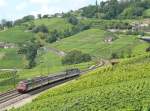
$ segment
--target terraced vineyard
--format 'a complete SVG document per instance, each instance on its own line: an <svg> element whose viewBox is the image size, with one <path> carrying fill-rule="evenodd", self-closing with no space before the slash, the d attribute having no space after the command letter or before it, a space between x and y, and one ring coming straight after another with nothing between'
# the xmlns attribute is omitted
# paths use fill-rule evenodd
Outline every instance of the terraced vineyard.
<svg viewBox="0 0 150 111"><path fill-rule="evenodd" d="M93 56L103 58L111 58L112 53L115 53L122 58L122 57L125 58L129 56L134 56L139 55L145 53L145 50L148 46L149 45L139 40L137 36L129 35L116 35L106 31L97 29L91 29L86 31L85 31L78 34L74 36L72 36L68 38L63 39L58 42L52 44L52 46L57 48L66 52L68 52L71 50L80 50L86 53L88 53L92 55ZM113 38L113 36L116 36L118 38L109 43L105 42L105 39L108 37Z"/></svg>
<svg viewBox="0 0 150 111"><path fill-rule="evenodd" d="M149 96L150 90L150 68L149 70L150 65L149 61L150 59L150 55L146 55L144 56L137 57L129 60L124 60L119 64L115 66L108 66L104 68L97 69L96 71L91 72L88 74L81 77L78 80L70 82L67 84L54 88L43 94L31 103L21 108L11 111L25 111L29 110L34 111L67 111L75 111L79 110L88 111L95 111L99 110L104 111L102 110L109 111L128 111L126 110L133 111L148 111L150 108L150 94Z"/></svg>
<svg viewBox="0 0 150 111"><path fill-rule="evenodd" d="M18 73L17 75L15 70L0 70L0 84L1 88L0 86L0 92L6 91L10 89L13 89L15 87L15 83L19 81L18 79L19 77Z"/></svg>

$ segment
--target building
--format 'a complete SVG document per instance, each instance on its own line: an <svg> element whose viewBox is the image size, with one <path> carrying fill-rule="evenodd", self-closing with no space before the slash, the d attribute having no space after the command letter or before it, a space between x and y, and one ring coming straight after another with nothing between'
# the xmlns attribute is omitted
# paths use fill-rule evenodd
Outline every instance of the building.
<svg viewBox="0 0 150 111"><path fill-rule="evenodd" d="M113 40L113 38L109 37L110 38L106 38L104 41L108 43L112 42Z"/></svg>
<svg viewBox="0 0 150 111"><path fill-rule="evenodd" d="M9 43L0 42L0 48L2 49L15 48L17 46L13 45L15 44Z"/></svg>

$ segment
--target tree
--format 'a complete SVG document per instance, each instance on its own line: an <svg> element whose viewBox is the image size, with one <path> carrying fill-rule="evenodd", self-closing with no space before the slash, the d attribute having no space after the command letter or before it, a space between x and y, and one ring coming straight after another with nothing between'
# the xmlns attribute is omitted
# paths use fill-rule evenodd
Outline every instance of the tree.
<svg viewBox="0 0 150 111"><path fill-rule="evenodd" d="M27 57L26 58L29 62L27 68L31 69L32 68L36 65L35 59L37 55L37 51L40 46L40 45L33 40L26 42L25 44L21 45L19 50L18 51L19 54L23 54Z"/></svg>
<svg viewBox="0 0 150 111"><path fill-rule="evenodd" d="M148 47L147 49L146 47L146 52L150 52L150 47Z"/></svg>
<svg viewBox="0 0 150 111"><path fill-rule="evenodd" d="M26 16L22 18L23 22L25 22L30 21L35 19L34 15L30 15Z"/></svg>
<svg viewBox="0 0 150 111"><path fill-rule="evenodd" d="M119 57L117 53L112 53L111 55L111 59L118 59Z"/></svg>
<svg viewBox="0 0 150 111"><path fill-rule="evenodd" d="M47 42L52 43L57 41L58 39L59 37L60 39L60 33L56 30L54 30L54 32L53 30L48 38Z"/></svg>
<svg viewBox="0 0 150 111"><path fill-rule="evenodd" d="M40 20L42 17L42 16L43 15L39 14L37 15Z"/></svg>
<svg viewBox="0 0 150 111"><path fill-rule="evenodd" d="M91 57L89 54L85 54L80 51L74 50L70 52L62 59L62 64L68 64L68 65L82 63L82 62L86 62L91 61L92 58Z"/></svg>
<svg viewBox="0 0 150 111"><path fill-rule="evenodd" d="M33 30L34 33L43 32L44 33L48 33L49 31L47 27L48 26L42 25L38 26L36 26Z"/></svg>
<svg viewBox="0 0 150 111"><path fill-rule="evenodd" d="M78 33L84 30L86 30L90 29L90 25L80 23L80 24L77 25L73 27L72 28L71 34L73 35Z"/></svg>
<svg viewBox="0 0 150 111"><path fill-rule="evenodd" d="M15 21L14 24L15 25L19 25L24 22L23 21L22 19L21 19L19 19Z"/></svg>
<svg viewBox="0 0 150 111"><path fill-rule="evenodd" d="M96 1L96 18L100 18L100 14L101 16L100 12L100 8L97 0Z"/></svg>
<svg viewBox="0 0 150 111"><path fill-rule="evenodd" d="M6 26L6 22L7 22L4 18L3 20L2 18L1 23L4 28Z"/></svg>
<svg viewBox="0 0 150 111"><path fill-rule="evenodd" d="M25 22L28 22L34 20L36 18L32 15L28 15L26 16L21 19L16 20L14 23L14 25L19 25Z"/></svg>
<svg viewBox="0 0 150 111"><path fill-rule="evenodd" d="M76 17L71 15L71 16L67 18L68 22L72 24L72 25L76 25L80 22L79 21Z"/></svg>
<svg viewBox="0 0 150 111"><path fill-rule="evenodd" d="M0 23L0 30L3 30L4 29L2 25Z"/></svg>
<svg viewBox="0 0 150 111"><path fill-rule="evenodd" d="M47 14L42 16L44 17L42 18L48 18L50 16Z"/></svg>
<svg viewBox="0 0 150 111"><path fill-rule="evenodd" d="M11 21L7 21L5 25L7 25L5 26L9 28L13 26L13 22Z"/></svg>
<svg viewBox="0 0 150 111"><path fill-rule="evenodd" d="M106 13L104 17L105 19L109 19L116 18L121 11L120 8L119 4L117 0L111 0L107 2L108 4L103 6L104 13L105 11Z"/></svg>
<svg viewBox="0 0 150 111"><path fill-rule="evenodd" d="M131 19L135 18L139 16L142 16L143 12L144 9L141 7L133 7L135 6L127 8L126 8L120 16L120 18L126 18Z"/></svg>
<svg viewBox="0 0 150 111"><path fill-rule="evenodd" d="M4 27L5 27L9 28L13 26L13 22L12 21L8 21L4 19L1 21L1 25Z"/></svg>
<svg viewBox="0 0 150 111"><path fill-rule="evenodd" d="M81 15L88 18L95 18L96 16L97 10L96 6L94 6L90 5L90 6L82 8L81 11L82 9Z"/></svg>
<svg viewBox="0 0 150 111"><path fill-rule="evenodd" d="M29 22L29 23L27 27L28 27L28 30L33 30L35 27L35 25L33 21Z"/></svg>
<svg viewBox="0 0 150 111"><path fill-rule="evenodd" d="M65 29L67 30L64 30L63 36L66 37L68 37L72 35L70 30L69 29Z"/></svg>

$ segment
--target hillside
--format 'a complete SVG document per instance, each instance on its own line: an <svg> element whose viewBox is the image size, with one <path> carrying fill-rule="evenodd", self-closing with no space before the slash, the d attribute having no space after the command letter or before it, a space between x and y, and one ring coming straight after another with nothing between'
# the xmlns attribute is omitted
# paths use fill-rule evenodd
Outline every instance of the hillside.
<svg viewBox="0 0 150 111"><path fill-rule="evenodd" d="M31 69L23 69L23 67L25 67L27 63L27 61L23 59L23 61L20 56L16 55L10 56L10 54L6 56L9 56L5 59L1 60L0 64L1 68L8 69L14 68L18 68L19 71L17 73L16 83L17 85L19 81L30 78L37 77L37 76L53 74L61 72L67 70L65 69L74 68L86 69L91 66L95 64L93 61L79 64L71 65L62 65L61 61L61 57L55 54L50 52L47 52L41 55L42 56L37 57L37 66ZM11 73L10 76L6 77L2 77L2 79L0 75L0 83L1 87L0 88L0 92L3 92L14 88L14 84L12 84L13 79L13 75ZM14 54L16 52L11 52L11 54ZM3 71L0 71L1 72L0 74L3 74ZM13 67L16 66L18 67Z"/></svg>
<svg viewBox="0 0 150 111"><path fill-rule="evenodd" d="M95 57L106 58L111 58L112 53L115 53L119 56L117 57L122 57L135 56L141 53L144 53L146 48L147 46L148 48L148 44L139 40L138 41L138 37L134 35L130 35L114 34L103 30L95 29L92 29L85 31L73 36L61 40L57 42L52 44L52 46L64 51L68 52L71 50L80 50L84 52L88 53ZM114 36L116 37L115 40L114 40L109 43L104 41L108 38L114 38ZM138 48L136 47L140 47L139 49L135 51L134 49Z"/></svg>
<svg viewBox="0 0 150 111"><path fill-rule="evenodd" d="M33 103L28 104L23 107L11 111L25 111L29 110L34 111L61 111L65 110L74 111L81 110L85 111L86 110L95 111L99 110L112 111L125 111L130 110L135 111L148 111L150 108L149 103L150 105L150 98L149 94L150 92L149 88L150 84L149 80L150 76L150 72L149 67L150 67L149 58L149 54L147 55L138 57L126 60L123 60L119 65L113 66L109 66L105 68L101 68L91 72L86 75L80 77L79 79L49 90L33 101Z"/></svg>
<svg viewBox="0 0 150 111"><path fill-rule="evenodd" d="M4 42L17 43L22 43L32 38L33 37L33 33L29 32L24 32L26 31L25 28L26 27L20 26L15 26L17 27L13 27L0 32L0 42Z"/></svg>
<svg viewBox="0 0 150 111"><path fill-rule="evenodd" d="M17 54L17 49L0 49L0 68L3 69L19 68L24 68L27 63L27 62L23 56L22 58L22 56Z"/></svg>
<svg viewBox="0 0 150 111"><path fill-rule="evenodd" d="M148 9L144 11L143 15L148 18L150 17L150 9Z"/></svg>
<svg viewBox="0 0 150 111"><path fill-rule="evenodd" d="M67 38L62 39L50 44L47 43L43 46L48 49L47 50L37 55L36 59L35 59L37 64L34 68L30 69L23 69L27 66L28 62L27 60L26 60L24 55L19 55L17 51L18 51L18 47L14 49L1 49L0 52L1 57L0 58L0 68L5 69L9 69L13 68L22 69L17 73L19 76L17 79L16 83L21 80L24 79L41 75L46 75L62 71L69 68L77 67L81 69L86 69L93 65L96 62L101 58L105 59L109 59L112 58L113 54L118 58L125 58L137 56L146 53L145 50L149 45L148 44L144 42L139 40L137 35L131 35L112 33L105 30L100 29L92 27L94 28L92 28L88 30L82 31L74 35ZM74 65L63 65L62 62L62 57L53 52L54 51L48 50L52 47L58 50L63 51L67 53L72 50L79 50L85 53L87 53L91 55L93 59L91 62L78 64ZM30 40L31 38L35 36L35 34L30 32L26 32L26 28L23 29L19 28L23 26L19 26L18 25L18 28L15 27L9 29L4 33L5 32L0 32L0 34L3 33L8 36L6 36L5 40L0 39L3 41L8 40L9 40L9 42L17 44L25 42L26 40ZM51 19L38 19L34 21L37 26L43 24L47 26L50 31L56 28L57 28L57 30L61 31L65 30L66 26L66 22L64 19L58 18L55 18ZM0 80L0 84L7 83L0 88L0 92L3 91L13 88L13 84L12 86L11 81L9 78L5 78L7 79ZM16 33L17 30L22 31L23 32L19 32L24 36L20 36L17 32L17 35ZM106 40L110 38L114 39L112 41L108 41ZM29 38L26 38L26 34L30 34ZM89 21L95 23L96 19L94 21L89 19ZM8 33L9 31L11 36L7 35ZM72 27L69 23L67 26ZM12 36L12 39L8 38ZM58 27L53 27L53 26L57 26ZM88 20L84 21L87 22ZM13 29L14 31L11 32ZM105 21L104 24L106 23ZM40 51L39 49L38 52Z"/></svg>
<svg viewBox="0 0 150 111"><path fill-rule="evenodd" d="M39 19L32 21L24 23L20 25L15 26L11 28L7 28L4 30L0 31L0 45L3 44L14 44L15 47L11 48L0 48L0 69L12 69L16 68L20 71L17 73L18 77L16 79L16 84L21 80L26 79L30 77L33 77L41 75L47 75L47 74L59 72L65 70L65 69L70 66L62 66L61 62L61 58L55 54L50 52L45 52L45 53L41 55L37 55L37 60L36 58L37 64L37 65L35 68L31 69L25 69L27 66L28 62L24 55L22 54L18 54L18 51L20 47L20 44L24 44L27 41L29 41L37 35L28 30L28 25L34 22L35 26L38 26L43 24L47 26L49 31L53 31L55 29L62 31L71 27L71 25L67 23L66 22L64 19L60 18L53 18L51 19ZM12 77L14 77L10 75L9 77L4 78L0 76L0 83L1 87L0 88L0 92L6 91L11 89L15 87L14 86L12 83ZM81 67L87 67L87 65L82 64L78 66ZM4 71L0 71L2 74L3 72ZM42 60L42 64L41 62Z"/></svg>
<svg viewBox="0 0 150 111"><path fill-rule="evenodd" d="M12 109L9 111L150 111L150 43L143 41L144 37L148 40L150 36L150 0L91 0L79 2L75 1L77 4L66 5L68 1L59 0L53 1L49 0L43 1L30 0L19 5L19 2L14 0L14 5L10 1L11 6L16 5L14 9L18 12L22 9L21 13L12 17L19 18L16 16L24 16L24 17L13 21L0 18L1 19L0 24L0 94L9 90L16 89L17 84L21 81L28 80L29 84L21 82L20 87L28 89L31 85L35 85L39 82L46 80L47 76L54 75L63 71L68 75L68 69L78 69L82 71L89 69L94 69L91 71L87 72L76 79L55 87L49 89L36 98L30 103L27 104L22 107L16 109ZM43 13L49 11L51 12L55 10L63 13L49 14ZM74 5L81 8L76 10L73 9L69 11L68 9L74 7ZM26 13L37 13L37 16L33 15L23 15ZM4 16L10 16L11 10L9 13L7 9L3 12L8 12ZM59 80L57 76L56 76L51 78ZM11 94L12 97L19 96ZM1 104L4 98L2 97L0 104ZM86 6L84 5L90 3L92 4ZM43 82L39 88L43 87ZM62 12L65 8L66 13ZM0 9L2 4L0 0ZM80 7L81 5L86 7ZM43 79L36 77L42 77ZM7 5L9 6L9 1Z"/></svg>
<svg viewBox="0 0 150 111"><path fill-rule="evenodd" d="M36 26L43 25L43 24L48 27L49 31L53 31L55 29L61 31L59 32L66 30L64 29L69 29L73 26L67 22L66 19L62 18L53 18L49 19L45 18L46 19L38 19L34 21L34 23Z"/></svg>
<svg viewBox="0 0 150 111"><path fill-rule="evenodd" d="M71 24L68 23L64 20L66 19L58 18L53 18L51 19L39 19L29 22L23 23L22 26L17 26L7 29L4 30L0 32L0 41L3 42L19 43L22 43L28 40L29 40L34 37L34 33L27 31L27 29L26 25L31 24L29 23L34 22L35 26L44 25L46 25L48 27L49 31L51 31L55 29L60 30L58 31L62 31L66 29L67 28L71 28Z"/></svg>
<svg viewBox="0 0 150 111"><path fill-rule="evenodd" d="M25 42L30 40L36 36L36 34L31 32L32 31L28 31L27 28L28 24L32 23L30 22L26 22L19 26L15 26L11 28L7 29L4 30L0 32L0 42L9 43L13 43L18 47L18 45L18 44L25 43ZM43 24L47 26L49 30L49 31L53 31L55 29L59 30L60 32L66 30L64 29L68 28L66 29L71 28L71 24L68 23L64 20L66 19L58 18L54 18L50 19L40 19L33 21L35 25L36 26L43 25ZM0 63L1 64L3 63L2 62L4 63L3 64L4 65L0 65L0 68L12 68L16 67L17 68L21 68L21 66L18 67L18 65L14 63L10 62L11 63L7 63L10 61L14 61L12 60L16 61L16 60L21 63L22 62L24 62L20 60L25 58L17 54L17 53L18 48L17 47L17 49L11 49L14 51L11 51L12 53L13 54L9 53L11 52L4 49L3 51L5 50L5 54L6 53L12 54L11 55L13 56L14 54L13 53L16 53L15 58L14 57L10 57L12 58L11 60L5 56L6 59L5 59ZM4 56L2 50L0 50L0 54ZM4 62L3 61L5 61L7 59L9 61ZM6 65L10 64L9 65L9 66ZM8 67L3 67L6 66ZM23 68L26 66L22 67ZM11 65L12 64L14 65Z"/></svg>

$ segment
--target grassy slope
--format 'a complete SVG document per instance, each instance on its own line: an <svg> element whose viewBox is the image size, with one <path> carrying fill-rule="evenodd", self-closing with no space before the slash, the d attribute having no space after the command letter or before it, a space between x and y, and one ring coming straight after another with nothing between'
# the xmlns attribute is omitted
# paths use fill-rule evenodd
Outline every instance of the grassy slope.
<svg viewBox="0 0 150 111"><path fill-rule="evenodd" d="M17 68L21 68L25 67L26 63L26 61L22 56L17 54L17 49L0 49L0 57L1 55L0 60L0 69L4 69L2 68L6 69Z"/></svg>
<svg viewBox="0 0 150 111"><path fill-rule="evenodd" d="M61 61L61 57L50 52L47 53L42 56L38 58L40 60L37 62L41 62L43 63L39 63L34 69L28 70L29 69L25 70L27 69L21 71L20 73L19 71L20 78L24 78L33 77L40 75L47 75L51 73L51 74L54 73L63 71L69 68L72 68L77 67L81 69L86 69L94 63L92 62L84 63L73 65L67 66L69 65L62 65Z"/></svg>
<svg viewBox="0 0 150 111"><path fill-rule="evenodd" d="M148 9L144 11L143 16L144 16L149 18L150 16L150 9Z"/></svg>
<svg viewBox="0 0 150 111"><path fill-rule="evenodd" d="M30 32L25 32L25 28L22 26L18 26L8 29L5 31L0 32L0 42L8 42L18 44L18 43L22 43L30 39L34 36L34 34ZM23 56L17 54L17 49L0 49L0 55L4 56L2 57L0 57L0 68L15 68L13 67L20 68L24 68L24 67L26 63L26 61L25 61Z"/></svg>
<svg viewBox="0 0 150 111"><path fill-rule="evenodd" d="M32 38L33 36L34 38L34 34L30 32L26 32L26 30L24 26L16 26L14 27L9 29L5 31L1 31L0 34L0 41L5 42L17 43L21 43ZM65 20L61 18L54 18L50 19L38 19L34 21L35 25L42 25L42 24L46 25L49 29L51 31L55 29L56 29L60 31L62 31L67 28L71 28L71 25Z"/></svg>
<svg viewBox="0 0 150 111"><path fill-rule="evenodd" d="M18 43L22 43L26 41L27 40L29 40L36 35L31 32L25 32L26 30L24 26L17 26L12 28L11 28L5 31L0 32L0 42L5 42ZM21 56L17 55L17 51L14 49L12 50L5 50L5 55L6 55L3 60L1 58L0 61L0 68L15 68L13 67L21 68L25 68L21 66L24 66L24 61L22 61L23 57L21 59ZM64 19L60 18L54 18L50 19L38 19L34 21L35 23L35 25L39 25L44 24L47 26L48 26L49 30L51 31L55 29L58 29L60 31L67 29L65 28L70 28L71 26L71 25L67 23ZM0 50L0 55L4 54L4 51ZM21 65L19 67L19 64L23 64Z"/></svg>
<svg viewBox="0 0 150 111"><path fill-rule="evenodd" d="M148 61L150 60L150 56L149 55L147 56L142 56L138 58L130 59L121 63L122 64L112 67L110 67L99 69L81 77L78 80L70 82L67 84L63 85L59 87L53 88L40 96L32 103L25 106L21 108L14 110L17 111L29 111L27 110L36 111L76 111L80 110L85 111L99 111L97 110L104 111L128 111L126 110L133 111L148 111L150 108L150 94L149 96L150 90L150 64Z"/></svg>
<svg viewBox="0 0 150 111"><path fill-rule="evenodd" d="M84 51L84 52L93 54L94 56L101 57L107 57L111 56L110 51L121 52L122 49L125 49L126 53L132 46L133 50L133 52L135 55L143 53L145 49L147 46L148 45L143 42L141 42L140 45L135 44L138 43L139 43L139 41L137 42L137 41L134 36L122 37L117 40L111 44L109 45L103 42L105 36L104 36L106 32L96 29L90 29L92 30L85 31L78 34L69 38L64 39L59 42L52 44L54 47L67 51L74 49L78 49ZM18 73L20 76L18 79L18 80L45 74L45 75L49 73L59 72L66 69L67 68L74 67L76 66L62 66L61 63L61 58L54 54L49 52L49 53L44 54L42 57L39 57L37 67L31 70L27 70L25 69ZM8 57L6 56L0 64L1 67L4 68L15 68L13 67L22 68L26 63L26 61L22 60L24 59L17 55L16 56L16 51L10 50L5 51L7 52L6 55L10 54L9 55ZM58 18L56 19L46 19L36 20L35 23L36 25L45 24L49 27L49 31L50 30L55 26L60 30L66 28L65 24L66 22L62 19ZM82 69L86 68L90 65L94 63L91 62L89 63L85 63L77 65L79 67ZM9 86L11 88L12 88L12 84L11 83L7 84L2 88L1 86L0 91L4 91L3 89L7 90ZM41 61L44 58L42 65L39 61L40 59ZM3 53L2 50L0 52L1 53ZM16 39L15 37L14 41ZM126 54L127 53L123 54L126 55ZM4 87L6 86L7 88Z"/></svg>
<svg viewBox="0 0 150 111"><path fill-rule="evenodd" d="M34 35L30 32L25 32L25 28L23 27L17 26L12 28L11 28L5 31L0 32L0 41L3 42L19 43L21 43L32 38L33 36Z"/></svg>
<svg viewBox="0 0 150 111"><path fill-rule="evenodd" d="M90 66L93 65L93 62L83 63L75 65L67 66L61 64L61 57L58 56L50 52L46 53L39 57L38 58L38 65L33 69L24 69L18 72L17 75L19 75L19 78L16 79L16 83L17 83L23 79L26 79L31 78L36 76L47 75L63 71L67 69L68 68L72 68L77 67L81 69L86 69ZM3 78L5 79L0 79L0 83L1 87L0 88L0 92L3 92L8 90L14 88L13 84L12 83L13 80L7 80L10 78ZM40 63L39 62L41 62L42 59L42 63Z"/></svg>
<svg viewBox="0 0 150 111"><path fill-rule="evenodd" d="M66 30L64 29L69 29L73 26L72 25L68 23L65 19L61 18L53 18L49 19L38 19L34 21L35 25L42 25L42 24L46 25L49 29L49 31L54 31L52 30L56 29L61 32L62 31Z"/></svg>
<svg viewBox="0 0 150 111"><path fill-rule="evenodd" d="M75 67L76 66L82 69L86 68L90 65L88 64L93 64L92 62L88 63L79 64L74 66L63 66L61 63L61 57L57 56L57 55L50 52L47 52L37 58L37 65L34 69L28 70L29 69L24 69L19 72L18 71L19 76L18 81L21 79L26 79L30 77L33 77L41 75L46 75L50 73L59 72L64 70L67 68ZM0 68L15 68L13 67L20 68L24 68L25 64L27 64L27 60L26 62L20 55L17 55L17 53L16 49L9 49L7 50L0 50ZM49 29L51 32L53 29L57 29L60 31L65 30L65 28L69 28L72 26L63 19L59 18L53 18L51 19L39 19L34 21L36 26L37 25L45 24ZM0 35L2 41L13 42L15 43L22 42L25 40L25 36L24 34L28 34L30 32L26 32L22 31L25 29L21 29L18 27L14 27L16 28L12 28L4 32L0 32L1 35L5 35L5 39L5 41L3 36L1 36ZM0 84L3 84L0 88L0 92L3 91L4 91L14 87L13 86L11 83L11 81L7 82L7 78L3 80L0 80ZM31 39L29 38L31 37L27 38L26 39L27 40ZM40 63L41 59L43 63ZM21 34L24 35L24 36L19 35ZM6 83L8 84L4 84L2 83ZM10 34L11 36L9 36ZM34 36L33 34L32 36ZM9 38L11 37L11 39ZM3 40L2 38L3 37Z"/></svg>
<svg viewBox="0 0 150 111"><path fill-rule="evenodd" d="M120 38L114 41L110 44L104 42L104 38L108 36L105 35L112 36L106 33L108 32L102 31L104 30L95 29L91 29L86 31L85 31L78 34L74 36L61 40L60 41L53 44L52 45L52 46L65 51L67 52L71 50L77 49L90 54L97 57L108 58L111 56L111 53L115 52L119 54L122 53L123 53L124 56L127 56L128 53L132 53L132 49L133 51L133 55L139 54L137 53L140 52L144 52L146 47L149 45L145 44L147 43L141 42L137 39L137 36L118 35L116 35ZM140 47L141 48L137 51L133 50L138 47Z"/></svg>

